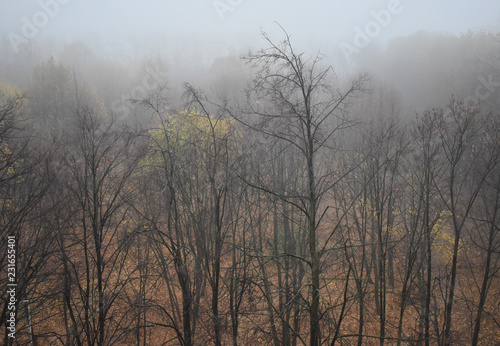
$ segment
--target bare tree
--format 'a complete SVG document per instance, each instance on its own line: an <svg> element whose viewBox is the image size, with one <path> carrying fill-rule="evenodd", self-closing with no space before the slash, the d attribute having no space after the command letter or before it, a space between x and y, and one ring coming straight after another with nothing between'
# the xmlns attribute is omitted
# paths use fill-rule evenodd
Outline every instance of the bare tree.
<svg viewBox="0 0 500 346"><path fill-rule="evenodd" d="M270 47L249 55L245 59L257 72L248 93L248 101L245 113L254 115L255 122L226 109L236 119L248 127L282 142L286 146L292 146L296 148L305 167L303 189L292 196L283 196L280 191L273 191L250 181L254 187L261 188L296 207L306 217L309 254L303 261L309 265L309 280L307 284L310 288L310 295L308 303L310 330L310 345L319 345L321 341L321 291L320 280L321 272L320 263L326 244L318 248L318 232L322 219L321 215L325 210L321 203L324 196L335 185L333 168L319 163L318 158L327 151L334 152L335 148L331 147L336 134L342 130L352 126L353 122L347 118L347 108L351 97L361 90L365 77L359 77L343 90L333 84L333 70L331 66L323 67L320 55L309 59L303 54L295 51L288 34L285 31L285 40L277 45L266 34L262 34Z"/></svg>
<svg viewBox="0 0 500 346"><path fill-rule="evenodd" d="M500 117L497 115L489 115L484 120L484 129L482 132L483 143L474 149L474 155L479 155L479 161L472 174L477 179L484 180L478 197L478 201L471 212L472 225L468 230L472 241L480 250L482 256L485 256L477 306L474 322L474 329L472 339L472 344L477 345L480 339L481 321L485 310L485 306L489 291L500 269L498 255L500 247L500 235L498 226L500 223L500 146L499 138L500 124ZM474 271L470 274L474 277Z"/></svg>
<svg viewBox="0 0 500 346"><path fill-rule="evenodd" d="M473 154L473 148L480 144L480 111L478 107L472 107L452 98L447 111L437 111L441 119L439 130L444 161L446 166L446 173L445 188L439 189L440 196L446 208L451 215L451 223L454 237L452 259L447 292L442 343L446 345L450 344L452 339L451 330L452 317L458 268L458 253L464 227L484 182L485 175L476 181L471 181L471 173L478 161L478 156Z"/></svg>
<svg viewBox="0 0 500 346"><path fill-rule="evenodd" d="M74 217L71 223L73 231L67 244L66 257L70 270L77 295L73 294L70 301L77 325L77 333L83 336L78 343L85 342L90 345L112 344L124 339L129 333L129 324L133 322L129 316L130 307L122 303L121 298L130 282L133 272L126 269L127 258L131 237L125 226L130 216L129 202L136 192L132 184L128 184L140 158L135 141L137 137L134 133L115 127L113 122L104 119L90 109L84 108L77 113L72 150L67 155L66 162L69 172L66 186L75 201Z"/></svg>
<svg viewBox="0 0 500 346"><path fill-rule="evenodd" d="M25 98L19 91L10 86L0 85L0 245L2 249L0 260L6 269L8 257L10 265L9 276L1 275L0 282L6 288L8 283L15 283L15 299L9 308L8 295L3 296L0 314L0 325L5 326L4 345L13 344L14 339L8 337L9 332L7 318L11 318L10 313L14 312L18 321L17 330L19 338L27 329L27 316L25 315L22 301L30 300L32 307L40 308L46 306L48 299L37 293L45 292L43 285L50 274L49 262L54 251L53 240L54 232L46 225L44 214L48 210L41 204L51 182L51 178L46 169L45 163L50 159L50 152L45 152L43 148L37 148L33 134L25 125ZM8 243L8 237L15 240L15 244ZM7 243L10 251L7 256Z"/></svg>

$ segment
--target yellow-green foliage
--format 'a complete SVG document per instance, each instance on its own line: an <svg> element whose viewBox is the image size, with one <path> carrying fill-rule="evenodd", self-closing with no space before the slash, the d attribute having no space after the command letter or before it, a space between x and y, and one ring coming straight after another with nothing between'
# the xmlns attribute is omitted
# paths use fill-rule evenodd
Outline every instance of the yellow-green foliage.
<svg viewBox="0 0 500 346"><path fill-rule="evenodd" d="M0 111L3 112L8 108L12 108L12 111L18 111L21 109L23 100L24 99L20 90L14 86L4 83L0 83ZM2 116L3 118L3 113Z"/></svg>
<svg viewBox="0 0 500 346"><path fill-rule="evenodd" d="M11 85L6 83L0 83L0 103L4 103L6 99L14 97L21 97L21 93L19 89L14 86Z"/></svg>
<svg viewBox="0 0 500 346"><path fill-rule="evenodd" d="M16 88L8 84L0 83L0 132L2 135L0 138L0 181L7 181L16 174L18 167L21 163L22 159L18 158L9 144L9 137L14 129L16 121L18 121L19 113L22 107L23 99L22 93ZM13 198L0 198L0 206L9 210L15 210L13 203ZM13 181L22 181L22 177L18 177Z"/></svg>
<svg viewBox="0 0 500 346"><path fill-rule="evenodd" d="M182 162L196 162L196 167L201 168L208 169L219 160L224 157L231 154L235 149L233 140L236 136L236 132L234 128L234 121L230 119L218 119L211 115L207 116L194 111L184 110L169 116L159 127L150 131L151 145L151 150L147 160L147 165L164 165L160 160L167 159L183 166Z"/></svg>
<svg viewBox="0 0 500 346"><path fill-rule="evenodd" d="M449 222L449 217L452 214L448 211L443 211L439 213L439 217L432 229L432 231L435 235L435 245L444 262L448 265L450 265L453 257L454 237L450 228L446 227Z"/></svg>
<svg viewBox="0 0 500 346"><path fill-rule="evenodd" d="M22 93L15 87L4 83L0 83L0 131L4 136L12 131L8 129L13 127L16 121L22 106L23 98ZM17 159L13 157L13 153L7 141L9 138L0 138L0 169L3 175L5 174L10 175L15 173L15 166L19 163Z"/></svg>

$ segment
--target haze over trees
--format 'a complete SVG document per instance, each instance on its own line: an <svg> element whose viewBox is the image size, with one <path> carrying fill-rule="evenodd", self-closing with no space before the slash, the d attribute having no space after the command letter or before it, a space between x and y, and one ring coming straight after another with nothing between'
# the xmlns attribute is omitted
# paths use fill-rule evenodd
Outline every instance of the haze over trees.
<svg viewBox="0 0 500 346"><path fill-rule="evenodd" d="M0 73L0 263L6 268L8 235L17 237L17 340L7 337L8 297L2 293L0 312L3 344L72 345L286 345L385 344L412 345L495 344L500 342L500 121L498 102L500 35L474 32L459 37L421 33L394 40L357 74L337 70L334 60L317 52L300 50L284 29L279 38L263 33L261 48L239 56L207 57L190 66L180 53L154 51L137 60L114 60L90 49L83 41L58 45L57 54L45 55L43 44L15 55L4 45ZM7 272L1 269L0 287L7 287Z"/></svg>

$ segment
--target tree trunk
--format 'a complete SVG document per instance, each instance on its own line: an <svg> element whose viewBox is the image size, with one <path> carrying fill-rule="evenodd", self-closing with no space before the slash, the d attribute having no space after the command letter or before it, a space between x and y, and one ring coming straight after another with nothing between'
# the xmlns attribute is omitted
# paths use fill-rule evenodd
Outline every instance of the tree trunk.
<svg viewBox="0 0 500 346"><path fill-rule="evenodd" d="M497 195L494 211L492 218L491 217L492 222L490 226L487 254L486 262L480 294L478 307L474 326L474 330L472 342L472 345L477 345L479 340L480 327L482 315L487 296L488 291L489 283L491 279L490 275L491 265L491 259L494 252L494 242L497 230L494 222L497 218L497 213L499 209L499 195Z"/></svg>
<svg viewBox="0 0 500 346"><path fill-rule="evenodd" d="M320 285L320 261L319 254L317 249L316 228L317 199L316 192L314 168L314 152L313 150L314 146L312 136L309 134L309 147L307 160L308 176L309 198L309 213L308 217L309 245L311 260L311 295L310 318L310 342L311 346L319 346L321 342L319 307L320 299L320 293L319 289ZM309 133L311 130L310 126L307 128Z"/></svg>

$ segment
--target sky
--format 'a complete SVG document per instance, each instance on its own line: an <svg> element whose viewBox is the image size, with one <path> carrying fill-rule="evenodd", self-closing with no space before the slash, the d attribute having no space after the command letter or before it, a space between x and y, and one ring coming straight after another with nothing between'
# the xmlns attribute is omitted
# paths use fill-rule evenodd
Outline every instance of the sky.
<svg viewBox="0 0 500 346"><path fill-rule="evenodd" d="M0 4L0 37L14 45L31 40L51 39L74 40L97 36L117 40L130 37L142 39L156 35L169 35L207 40L229 39L242 44L258 39L261 30L278 35L277 21L288 33L299 40L312 41L334 45L338 48L361 45L382 45L392 38L422 31L454 34L458 35L469 30L500 31L500 0L442 0L438 1L422 0L373 0L369 1L313 0L308 2L295 0L145 0L139 1L99 0L40 0L36 1L2 0Z"/></svg>

